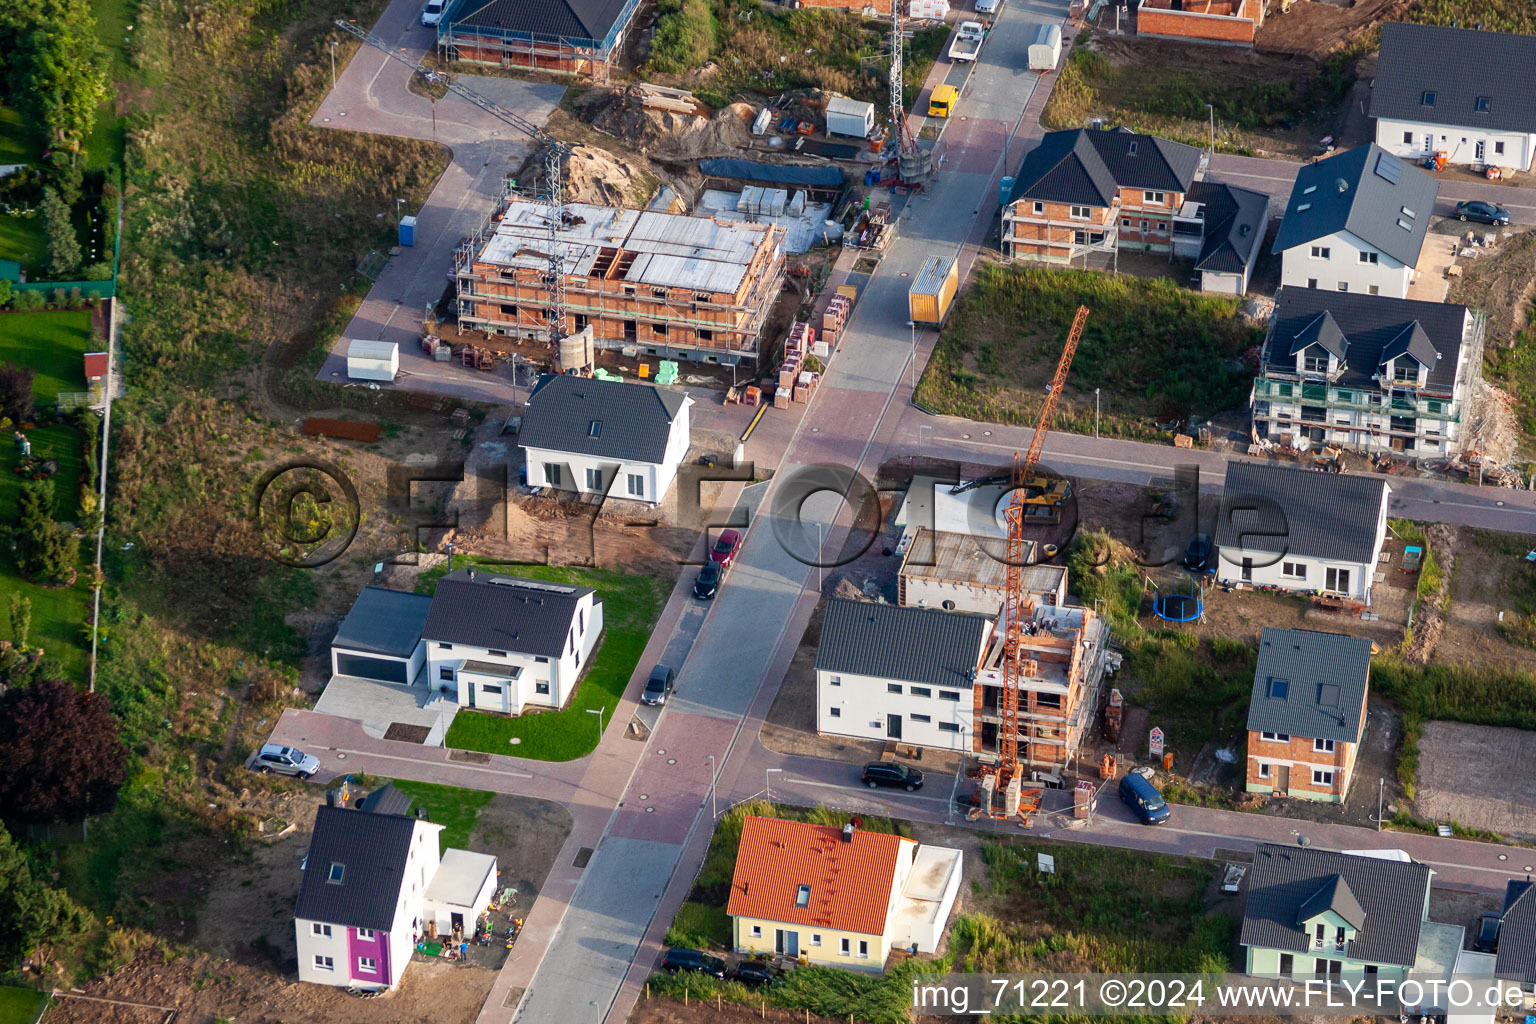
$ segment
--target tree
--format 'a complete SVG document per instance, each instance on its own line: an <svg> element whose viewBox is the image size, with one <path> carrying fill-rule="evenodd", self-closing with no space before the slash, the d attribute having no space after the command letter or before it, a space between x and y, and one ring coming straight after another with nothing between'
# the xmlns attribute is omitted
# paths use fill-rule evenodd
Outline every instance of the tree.
<svg viewBox="0 0 1536 1024"><path fill-rule="evenodd" d="M40 942L66 943L80 936L91 922L91 915L71 900L65 892L48 886L33 877L26 858L7 832L0 830L0 961L9 965L31 954Z"/></svg>
<svg viewBox="0 0 1536 1024"><path fill-rule="evenodd" d="M21 822L77 821L112 810L126 774L127 751L106 697L77 689L73 684L57 679L40 679L28 687L10 690L0 698L0 762L7 767L0 775L0 819Z"/></svg>
<svg viewBox="0 0 1536 1024"><path fill-rule="evenodd" d="M13 591L9 596L9 616L13 641L16 647L24 651L27 647L32 613L30 598Z"/></svg>
<svg viewBox="0 0 1536 1024"><path fill-rule="evenodd" d="M66 278L78 268L82 259L82 253L69 208L56 189L47 188L41 205L47 244L47 271L50 276L57 279Z"/></svg>
<svg viewBox="0 0 1536 1024"><path fill-rule="evenodd" d="M56 490L52 479L26 482L18 499L19 527L22 532L35 528L46 522L52 521L56 510Z"/></svg>
<svg viewBox="0 0 1536 1024"><path fill-rule="evenodd" d="M8 363L0 363L0 414L19 424L31 419L33 412L33 391L35 372L31 367Z"/></svg>
<svg viewBox="0 0 1536 1024"><path fill-rule="evenodd" d="M10 303L13 289L12 283L8 278L0 279L0 308Z"/></svg>
<svg viewBox="0 0 1536 1024"><path fill-rule="evenodd" d="M78 563L80 542L74 532L51 520L47 520L32 529L23 531L17 542L17 563L23 574L36 581L49 582L65 580Z"/></svg>
<svg viewBox="0 0 1536 1024"><path fill-rule="evenodd" d="M3 59L8 71L10 96L49 147L76 151L93 126L96 112L107 93L107 71L105 55L97 40L94 14L86 0L10 0L0 6L0 36L9 39Z"/></svg>

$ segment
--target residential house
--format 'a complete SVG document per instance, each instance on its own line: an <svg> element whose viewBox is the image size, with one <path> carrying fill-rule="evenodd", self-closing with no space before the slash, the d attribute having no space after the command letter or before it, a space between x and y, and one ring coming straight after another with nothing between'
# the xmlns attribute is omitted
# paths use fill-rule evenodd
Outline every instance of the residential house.
<svg viewBox="0 0 1536 1024"><path fill-rule="evenodd" d="M409 800L389 785L371 795L360 809L326 805L318 808L295 911L299 981L369 990L396 988L419 937L470 938L494 893L498 868L494 856L459 850L440 851L441 825L409 813Z"/></svg>
<svg viewBox="0 0 1536 1024"><path fill-rule="evenodd" d="M1415 457L1452 458L1462 451L1462 431L1481 376L1486 318L1461 305L1291 287L1280 289L1251 399L1254 437L1304 449L1331 444L1358 451L1392 451Z"/></svg>
<svg viewBox="0 0 1536 1024"><path fill-rule="evenodd" d="M432 602L430 596L369 585L361 591L331 642L331 671L334 676L348 676L405 685L421 683L426 666L426 651L421 636Z"/></svg>
<svg viewBox="0 0 1536 1024"><path fill-rule="evenodd" d="M1038 146L1025 156L1002 212L1002 246L1006 257L1064 264L1083 262L1094 256L1105 258L1119 248L1135 251L1168 252L1173 245L1175 222L1201 169L1201 152L1193 147L1123 129L1111 131L1079 129L1047 133Z"/></svg>
<svg viewBox="0 0 1536 1024"><path fill-rule="evenodd" d="M1262 631L1249 709L1246 775L1246 791L1338 803L1345 801L1367 720L1366 709L1372 643L1369 639L1308 630L1265 627Z"/></svg>
<svg viewBox="0 0 1536 1024"><path fill-rule="evenodd" d="M1507 881L1498 935L1494 973L1496 977L1519 984L1527 995L1526 1006L1536 1005L1536 897L1531 894L1536 887L1528 878Z"/></svg>
<svg viewBox="0 0 1536 1024"><path fill-rule="evenodd" d="M972 688L985 643L993 628L993 617L830 597L825 610L815 664L817 680L817 730L821 734L907 743L953 750L969 749L972 735Z"/></svg>
<svg viewBox="0 0 1536 1024"><path fill-rule="evenodd" d="M950 916L962 874L962 853L956 849L920 845L903 837L864 831L851 822L842 828L749 815L744 821L726 910L732 921L732 947L741 954L772 953L817 964L881 970L892 949L934 953Z"/></svg>
<svg viewBox="0 0 1536 1024"><path fill-rule="evenodd" d="M485 573L470 568L455 571L439 580L422 631L431 686L457 693L460 706L516 714L528 707L557 709L565 705L603 630L603 606L591 588Z"/></svg>
<svg viewBox="0 0 1536 1024"><path fill-rule="evenodd" d="M1232 460L1227 465L1222 505L1214 539L1219 556L1218 574L1222 580L1308 593L1323 592L1369 605L1374 577L1386 536L1389 488L1380 477L1324 473L1266 463Z"/></svg>
<svg viewBox="0 0 1536 1024"><path fill-rule="evenodd" d="M528 400L518 440L524 450L528 484L657 504L664 499L690 447L689 411L694 400L681 392L649 385L567 375L541 376Z"/></svg>
<svg viewBox="0 0 1536 1024"><path fill-rule="evenodd" d="M931 608L988 615L995 618L1002 610L1008 571L1004 542L960 533L934 530L920 525L907 546L898 575L898 604L906 607ZM1035 604L1061 606L1066 602L1067 570L1063 565L1033 564L1033 542L1027 541L1026 563L1019 571L1021 589Z"/></svg>
<svg viewBox="0 0 1536 1024"><path fill-rule="evenodd" d="M1464 929L1428 921L1431 868L1413 861L1262 843L1255 851L1240 935L1248 974L1303 979L1371 975L1437 974L1444 978L1452 972ZM1437 963L1437 970L1423 969Z"/></svg>
<svg viewBox="0 0 1536 1024"><path fill-rule="evenodd" d="M1536 67L1536 36L1428 25L1389 22L1382 26L1378 66L1372 85L1370 116L1376 119L1376 144L1406 159L1419 159L1443 152L1448 163L1530 170L1536 155L1536 101L1525 74L1509 70Z"/></svg>
<svg viewBox="0 0 1536 1024"><path fill-rule="evenodd" d="M545 0L532 4L486 0L449 0L435 29L437 52L444 61L478 63L504 68L519 68L607 83L612 65L621 57L631 37L631 28L641 0Z"/></svg>
<svg viewBox="0 0 1536 1024"><path fill-rule="evenodd" d="M1282 257L1281 286L1302 287L1406 297L1423 246L1438 191L1436 179L1372 143L1300 168L1271 250Z"/></svg>
<svg viewBox="0 0 1536 1024"><path fill-rule="evenodd" d="M1173 255L1193 259L1202 291L1238 295L1246 294L1253 269L1259 257L1268 222L1269 195L1223 183L1196 181L1192 185L1173 225ZM1139 16L1145 17L1146 7L1142 6Z"/></svg>

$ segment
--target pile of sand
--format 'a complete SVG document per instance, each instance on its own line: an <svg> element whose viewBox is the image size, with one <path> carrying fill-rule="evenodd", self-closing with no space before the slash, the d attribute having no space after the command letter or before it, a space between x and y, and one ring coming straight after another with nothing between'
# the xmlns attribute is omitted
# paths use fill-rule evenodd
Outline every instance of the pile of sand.
<svg viewBox="0 0 1536 1024"><path fill-rule="evenodd" d="M641 152L664 159L692 159L730 155L751 144L750 125L756 113L748 103L732 104L707 117L646 108L641 90L632 88L622 92L599 97L579 111L584 121Z"/></svg>
<svg viewBox="0 0 1536 1024"><path fill-rule="evenodd" d="M656 183L656 178L647 167L626 163L607 151L586 145L574 146L566 166L565 181L565 195L569 201L608 206L639 206L646 202Z"/></svg>

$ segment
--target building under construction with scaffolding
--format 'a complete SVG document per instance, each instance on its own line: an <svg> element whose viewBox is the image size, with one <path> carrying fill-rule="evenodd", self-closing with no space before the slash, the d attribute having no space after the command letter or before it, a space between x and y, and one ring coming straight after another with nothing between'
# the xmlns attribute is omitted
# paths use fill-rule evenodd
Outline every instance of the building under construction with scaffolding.
<svg viewBox="0 0 1536 1024"><path fill-rule="evenodd" d="M664 358L730 365L757 358L759 338L773 302L782 287L784 270L783 227L572 203L552 234L564 267L565 337L591 327L595 346ZM531 339L549 338L551 298L549 286L552 206L512 193L501 210L458 248L455 270L460 328Z"/></svg>
<svg viewBox="0 0 1536 1024"><path fill-rule="evenodd" d="M437 50L444 60L564 74L606 82L627 41L640 0L451 0L437 28Z"/></svg>

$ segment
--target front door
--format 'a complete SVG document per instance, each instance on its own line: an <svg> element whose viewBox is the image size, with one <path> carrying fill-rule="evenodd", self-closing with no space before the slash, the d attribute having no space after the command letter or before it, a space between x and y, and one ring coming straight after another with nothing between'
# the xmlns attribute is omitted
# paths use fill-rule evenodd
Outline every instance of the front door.
<svg viewBox="0 0 1536 1024"><path fill-rule="evenodd" d="M1423 152L1427 154L1432 152L1433 148L1433 134L1425 134L1423 137Z"/></svg>
<svg viewBox="0 0 1536 1024"><path fill-rule="evenodd" d="M477 687L475 683L470 682L467 688L468 696L468 707L472 708L476 708L476 695Z"/></svg>
<svg viewBox="0 0 1536 1024"><path fill-rule="evenodd" d="M1275 795L1288 795L1290 769L1290 765L1278 765L1276 783L1274 790Z"/></svg>
<svg viewBox="0 0 1536 1024"><path fill-rule="evenodd" d="M887 735L889 740L899 740L902 736L902 716L898 714L888 714L887 719Z"/></svg>
<svg viewBox="0 0 1536 1024"><path fill-rule="evenodd" d="M464 916L460 913L452 913L450 917L452 933L457 937L462 935L464 931Z"/></svg>
<svg viewBox="0 0 1536 1024"><path fill-rule="evenodd" d="M1242 559L1241 568L1241 577L1243 581L1250 582L1253 580L1253 559L1246 557Z"/></svg>
<svg viewBox="0 0 1536 1024"><path fill-rule="evenodd" d="M1325 589L1335 592L1348 594L1350 590L1350 571L1346 569L1334 568L1330 567L1326 571L1326 578Z"/></svg>
<svg viewBox="0 0 1536 1024"><path fill-rule="evenodd" d="M1484 160L1486 151L1486 141L1480 140L1475 143L1475 159L1480 162Z"/></svg>
<svg viewBox="0 0 1536 1024"><path fill-rule="evenodd" d="M775 929L775 953L791 958L798 958L798 932L794 930Z"/></svg>

